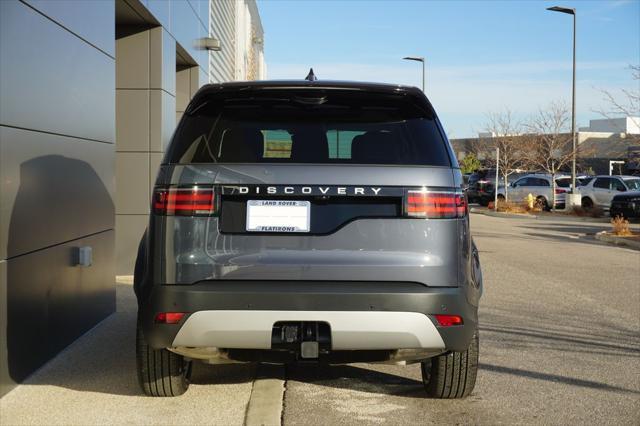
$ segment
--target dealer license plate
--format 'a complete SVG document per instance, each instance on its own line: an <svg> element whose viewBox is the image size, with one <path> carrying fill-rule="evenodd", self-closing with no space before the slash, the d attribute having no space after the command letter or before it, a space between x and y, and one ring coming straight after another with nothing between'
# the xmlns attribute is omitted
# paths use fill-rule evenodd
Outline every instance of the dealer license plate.
<svg viewBox="0 0 640 426"><path fill-rule="evenodd" d="M246 225L247 232L275 232L279 233L302 232L309 232L310 228L310 201L285 200L247 200Z"/></svg>

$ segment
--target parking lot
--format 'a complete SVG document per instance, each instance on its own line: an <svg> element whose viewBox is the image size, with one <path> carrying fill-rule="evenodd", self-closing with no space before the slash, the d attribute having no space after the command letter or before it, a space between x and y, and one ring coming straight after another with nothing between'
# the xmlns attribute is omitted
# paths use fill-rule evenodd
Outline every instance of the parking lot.
<svg viewBox="0 0 640 426"><path fill-rule="evenodd" d="M609 227L603 223L557 220L508 219L473 214L472 229L481 257L486 288L480 312L481 330L480 372L474 393L465 401L424 400L419 366L355 365L323 367L290 367L285 370L284 398L276 414L286 425L355 423L390 424L483 424L582 423L639 424L640 415L640 252L597 242L591 235ZM141 396L136 384L134 346L135 302L130 284L123 280L118 284L118 312L80 339L27 381L0 400L0 424L243 424L257 369L254 365L195 366L191 389L184 396L171 399L154 399Z"/></svg>

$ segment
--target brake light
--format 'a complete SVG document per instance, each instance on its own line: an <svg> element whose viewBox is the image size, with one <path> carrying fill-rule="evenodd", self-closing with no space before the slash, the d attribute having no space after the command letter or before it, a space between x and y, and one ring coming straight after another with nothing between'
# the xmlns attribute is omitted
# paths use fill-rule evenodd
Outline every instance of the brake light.
<svg viewBox="0 0 640 426"><path fill-rule="evenodd" d="M560 188L556 187L555 192L555 194L560 194L567 193L568 191L568 189L564 188Z"/></svg>
<svg viewBox="0 0 640 426"><path fill-rule="evenodd" d="M156 315L154 319L155 323L170 324L176 324L180 322L185 315L185 313L177 312L161 312Z"/></svg>
<svg viewBox="0 0 640 426"><path fill-rule="evenodd" d="M155 189L153 197L153 210L155 214L169 216L197 216L201 215L206 216L214 214L216 209L215 202L215 194L213 188L203 188L196 186L188 188L159 188Z"/></svg>
<svg viewBox="0 0 640 426"><path fill-rule="evenodd" d="M445 327L460 325L463 325L463 320L461 316L457 315L435 315L435 317L437 321L440 326Z"/></svg>
<svg viewBox="0 0 640 426"><path fill-rule="evenodd" d="M464 217L467 213L467 203L464 194L455 192L432 192L421 190L410 190L406 192L405 214L410 217L431 218L429 219L444 218L459 218Z"/></svg>

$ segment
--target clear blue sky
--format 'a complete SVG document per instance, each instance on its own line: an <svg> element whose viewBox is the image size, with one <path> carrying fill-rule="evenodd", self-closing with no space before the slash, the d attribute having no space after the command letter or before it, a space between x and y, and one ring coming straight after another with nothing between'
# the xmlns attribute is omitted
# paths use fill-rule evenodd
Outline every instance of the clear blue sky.
<svg viewBox="0 0 640 426"><path fill-rule="evenodd" d="M578 126L588 125L588 119L601 118L595 111L603 107L601 88L617 92L623 89L639 89L640 82L632 80L628 64L640 64L640 0L580 1L344 1L329 0L318 1L258 0L265 36L265 52L268 79L303 78L311 65L320 79L350 79L387 82L420 86L420 63L400 60L404 56L414 55L427 57L427 92L451 137L473 136L484 129L487 113L508 108L521 120L552 101L565 101L570 106L571 84L572 21L570 15L545 11L546 7L557 5L576 8L578 13L577 38L577 96Z"/></svg>

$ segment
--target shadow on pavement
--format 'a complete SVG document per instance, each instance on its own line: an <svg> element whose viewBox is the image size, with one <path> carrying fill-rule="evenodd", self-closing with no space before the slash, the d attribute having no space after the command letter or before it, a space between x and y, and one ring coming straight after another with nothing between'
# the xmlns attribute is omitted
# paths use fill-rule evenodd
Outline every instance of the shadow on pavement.
<svg viewBox="0 0 640 426"><path fill-rule="evenodd" d="M508 374L540 380L555 382L601 390L605 390L623 393L640 394L640 391L637 391L610 385L596 381L584 380L565 376L543 373L521 369L481 363L480 366L481 370L487 370L493 372L504 374Z"/></svg>
<svg viewBox="0 0 640 426"><path fill-rule="evenodd" d="M91 392L130 396L142 396L137 380L135 360L135 334L137 307L131 284L117 283L118 311L75 342L28 379L24 384L33 385L50 385L85 392ZM192 378L193 384L226 384L245 383L253 380L254 366L245 364L213 365L195 363Z"/></svg>
<svg viewBox="0 0 640 426"><path fill-rule="evenodd" d="M389 395L399 396L423 399L426 397L422 381L410 378L352 365L294 365L287 365L286 372L286 380L294 380L299 382L316 384L323 386Z"/></svg>

